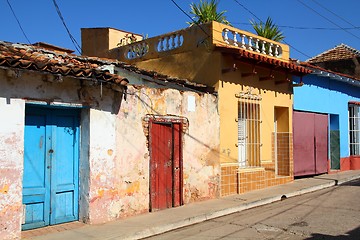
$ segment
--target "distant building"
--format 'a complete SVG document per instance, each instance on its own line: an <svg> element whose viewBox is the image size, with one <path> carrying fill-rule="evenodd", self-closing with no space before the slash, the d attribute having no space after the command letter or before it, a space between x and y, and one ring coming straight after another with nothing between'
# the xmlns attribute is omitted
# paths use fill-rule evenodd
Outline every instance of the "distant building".
<svg viewBox="0 0 360 240"><path fill-rule="evenodd" d="M306 62L313 65L335 72L340 73L360 79L360 51L344 44L341 44L320 54L307 60Z"/></svg>

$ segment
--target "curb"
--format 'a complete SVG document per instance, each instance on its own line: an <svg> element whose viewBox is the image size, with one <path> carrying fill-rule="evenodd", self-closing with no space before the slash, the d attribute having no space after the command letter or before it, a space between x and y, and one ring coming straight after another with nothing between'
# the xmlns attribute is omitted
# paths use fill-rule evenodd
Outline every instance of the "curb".
<svg viewBox="0 0 360 240"><path fill-rule="evenodd" d="M257 207L269 204L275 202L279 201L285 196L286 198L293 197L308 193L313 192L335 186L360 178L360 175L355 175L340 180L330 179L323 179L326 180L330 180L330 182L315 186L302 189L282 195L278 195L270 197L247 203L243 203L237 206L220 210L199 215L200 216L191 217L171 223L159 226L149 228L135 233L130 236L124 236L126 240L132 240L141 239L153 236L164 233L169 231L188 226L199 223L216 218L238 212ZM108 239L114 239L113 237Z"/></svg>

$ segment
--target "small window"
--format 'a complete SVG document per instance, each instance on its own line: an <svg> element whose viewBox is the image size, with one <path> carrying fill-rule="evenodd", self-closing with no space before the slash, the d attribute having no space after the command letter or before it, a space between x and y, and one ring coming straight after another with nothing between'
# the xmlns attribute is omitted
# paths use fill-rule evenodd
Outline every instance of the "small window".
<svg viewBox="0 0 360 240"><path fill-rule="evenodd" d="M239 159L238 159L240 167L247 167L260 166L260 103L253 103L249 101L239 101L238 104L238 149Z"/></svg>

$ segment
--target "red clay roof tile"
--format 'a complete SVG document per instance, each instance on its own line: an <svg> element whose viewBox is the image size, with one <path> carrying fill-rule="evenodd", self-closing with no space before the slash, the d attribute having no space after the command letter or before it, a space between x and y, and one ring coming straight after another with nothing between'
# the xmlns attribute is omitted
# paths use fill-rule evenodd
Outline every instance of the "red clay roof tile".
<svg viewBox="0 0 360 240"><path fill-rule="evenodd" d="M205 85L191 82L186 79L181 79L157 73L158 72L144 70L132 65L113 59L100 58L96 57L79 56L65 52L54 51L50 49L26 44L17 44L8 42L0 41L0 67L5 67L25 69L38 71L53 74L59 74L67 76L96 79L98 80L112 82L120 84L122 80L128 81L127 79L115 74L111 74L108 70L101 69L101 67L112 65L134 73L139 74L152 78L155 82L159 80L169 83L173 85L184 87L202 92L214 93L216 89ZM151 81L151 79L147 79L147 81Z"/></svg>
<svg viewBox="0 0 360 240"><path fill-rule="evenodd" d="M324 62L341 60L350 59L354 57L360 57L360 51L359 51L344 44L340 44L335 47L324 52L318 55L307 60L306 61L306 62L313 63L319 63Z"/></svg>
<svg viewBox="0 0 360 240"><path fill-rule="evenodd" d="M108 71L100 69L98 64L88 63L86 58L77 56L72 54L55 52L30 45L22 44L16 44L0 41L0 66L33 70L55 74L60 74L66 76L90 78L95 78L98 80L117 82L123 78L115 74L110 74Z"/></svg>
<svg viewBox="0 0 360 240"><path fill-rule="evenodd" d="M284 71L289 70L296 75L297 74L299 75L308 74L312 72L311 70L301 66L297 64L296 63L283 61L279 59L275 59L267 56L251 52L247 50L243 49L234 48L230 48L226 46L220 46L220 45L216 47L216 48L221 51L225 52L234 53L238 55L246 60L252 61L255 60L260 63L269 65L269 67L274 66L283 68Z"/></svg>

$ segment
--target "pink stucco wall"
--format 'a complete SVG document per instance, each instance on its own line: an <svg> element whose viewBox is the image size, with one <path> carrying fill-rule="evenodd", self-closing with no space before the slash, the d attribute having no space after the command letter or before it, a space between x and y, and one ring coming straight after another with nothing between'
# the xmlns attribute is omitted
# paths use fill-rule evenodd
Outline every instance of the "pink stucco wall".
<svg viewBox="0 0 360 240"><path fill-rule="evenodd" d="M146 114L167 115L186 117L189 122L189 127L184 135L183 144L184 181L183 192L185 205L190 202L213 198L219 195L219 176L220 172L219 161L219 118L217 110L217 98L209 94L199 94L191 92L181 92L177 90L166 90L143 88L137 89L130 87L127 101L122 102L120 110L116 115L95 110L90 110L90 146L90 194L89 219L91 223L100 223L149 211L149 152L146 143L146 136L143 121ZM188 111L189 107L188 102L189 96L195 99L195 111ZM96 130L98 125L104 126L100 129Z"/></svg>

